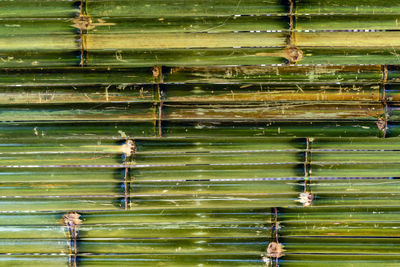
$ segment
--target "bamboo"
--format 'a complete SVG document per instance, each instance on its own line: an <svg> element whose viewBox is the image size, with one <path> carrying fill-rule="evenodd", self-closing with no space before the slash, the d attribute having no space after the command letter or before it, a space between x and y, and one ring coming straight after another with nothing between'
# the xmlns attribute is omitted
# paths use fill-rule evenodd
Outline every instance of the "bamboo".
<svg viewBox="0 0 400 267"><path fill-rule="evenodd" d="M278 266L397 266L400 262L398 225L400 221L399 160L400 139L398 29L399 4L394 0L382 1L224 0L128 1L0 0L0 265L5 266Z"/></svg>

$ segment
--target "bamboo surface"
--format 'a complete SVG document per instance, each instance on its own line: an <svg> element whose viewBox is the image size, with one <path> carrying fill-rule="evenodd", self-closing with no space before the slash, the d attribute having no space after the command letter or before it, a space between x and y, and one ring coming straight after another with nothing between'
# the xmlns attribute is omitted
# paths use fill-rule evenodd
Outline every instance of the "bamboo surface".
<svg viewBox="0 0 400 267"><path fill-rule="evenodd" d="M395 1L359 3L315 3L315 1L222 1L175 1L171 2L153 1L149 4L145 1L135 1L135 6L129 1L84 1L84 5L67 1L54 1L53 5L46 1L2 1L3 9L0 19L4 23L0 30L2 42L0 44L1 67L6 68L63 66L70 67L82 63L80 58L74 52L85 50L85 65L94 67L98 66L133 67L160 65L173 66L232 65L281 64L291 60L285 49L288 45L298 47L302 54L301 58L295 61L299 64L399 64L398 17L400 12ZM286 43L289 34L291 43ZM291 16L292 24L287 27ZM81 15L81 21L75 19Z"/></svg>
<svg viewBox="0 0 400 267"><path fill-rule="evenodd" d="M399 266L400 184L400 107L399 28L400 6L397 0L326 0L178 0L172 1L85 0L79 1L57 0L0 0L0 266L361 266ZM270 249L273 244L282 246L282 251Z"/></svg>

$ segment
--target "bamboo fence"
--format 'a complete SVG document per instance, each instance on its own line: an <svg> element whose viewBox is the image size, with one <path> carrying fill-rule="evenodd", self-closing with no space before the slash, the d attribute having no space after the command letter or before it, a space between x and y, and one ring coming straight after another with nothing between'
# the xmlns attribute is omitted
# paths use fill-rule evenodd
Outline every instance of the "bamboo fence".
<svg viewBox="0 0 400 267"><path fill-rule="evenodd" d="M400 260L400 42L400 3L396 0L325 0L151 0L51 0L0 0L0 266L332 266L400 266Z"/></svg>

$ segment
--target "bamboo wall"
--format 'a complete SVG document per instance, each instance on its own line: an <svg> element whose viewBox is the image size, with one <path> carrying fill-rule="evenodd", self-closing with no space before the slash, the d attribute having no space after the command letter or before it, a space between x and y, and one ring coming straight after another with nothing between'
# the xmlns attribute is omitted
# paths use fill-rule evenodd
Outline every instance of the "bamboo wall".
<svg viewBox="0 0 400 267"><path fill-rule="evenodd" d="M400 266L400 76L399 33L400 3L396 0L322 0L81 0L0 0L0 266L336 266Z"/></svg>

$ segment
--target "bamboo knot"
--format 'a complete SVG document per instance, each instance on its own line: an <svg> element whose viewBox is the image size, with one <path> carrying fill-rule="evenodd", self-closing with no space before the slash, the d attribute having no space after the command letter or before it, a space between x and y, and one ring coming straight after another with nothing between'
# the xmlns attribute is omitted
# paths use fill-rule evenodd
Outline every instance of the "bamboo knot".
<svg viewBox="0 0 400 267"><path fill-rule="evenodd" d="M298 48L298 47L291 45L290 45L286 47L283 52L283 56L291 63L295 63L303 59L303 51Z"/></svg>
<svg viewBox="0 0 400 267"><path fill-rule="evenodd" d="M380 117L376 123L377 126L380 131L385 131L386 127L386 122L384 118Z"/></svg>
<svg viewBox="0 0 400 267"><path fill-rule="evenodd" d="M159 66L155 66L152 71L154 77L156 78L160 76L161 72L161 68Z"/></svg>
<svg viewBox="0 0 400 267"><path fill-rule="evenodd" d="M73 24L72 26L82 31L89 30L95 28L95 26L92 20L89 16L85 15L81 15L72 20Z"/></svg>
<svg viewBox="0 0 400 267"><path fill-rule="evenodd" d="M129 157L133 155L136 151L136 146L134 141L132 140L127 140L122 146L121 151L122 149L122 153L126 156L124 157Z"/></svg>
<svg viewBox="0 0 400 267"><path fill-rule="evenodd" d="M306 207L311 206L312 202L313 202L314 196L313 197L312 193L308 192L303 192L305 193L300 193L299 198L297 201L301 203Z"/></svg>
<svg viewBox="0 0 400 267"><path fill-rule="evenodd" d="M285 255L283 253L284 251L284 247L281 243L275 242L270 242L266 250L266 256L270 258L279 258Z"/></svg>
<svg viewBox="0 0 400 267"><path fill-rule="evenodd" d="M79 219L81 215L75 212L71 212L69 213L64 215L63 217L64 225L68 227L76 227L82 223L82 220Z"/></svg>

